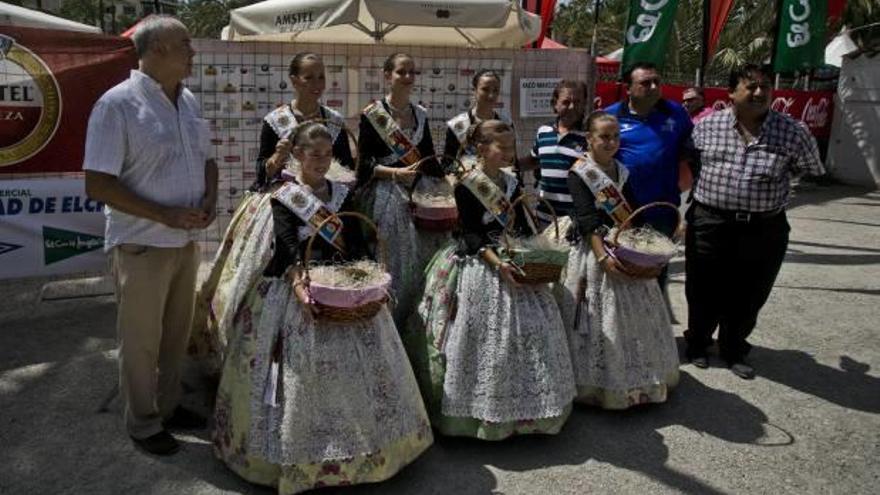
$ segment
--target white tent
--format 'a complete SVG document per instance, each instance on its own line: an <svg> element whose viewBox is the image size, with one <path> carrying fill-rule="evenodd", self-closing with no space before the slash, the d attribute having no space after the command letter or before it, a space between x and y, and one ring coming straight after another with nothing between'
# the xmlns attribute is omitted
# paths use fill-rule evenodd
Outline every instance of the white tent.
<svg viewBox="0 0 880 495"><path fill-rule="evenodd" d="M835 37L826 47L825 52L825 63L832 66L841 67L843 56L856 51L858 47L849 35L847 30L842 30L840 34Z"/></svg>
<svg viewBox="0 0 880 495"><path fill-rule="evenodd" d="M5 3L0 3L0 26L4 25L8 26L51 29L95 33L101 33L101 29L94 26L79 23L66 19L54 16L41 12Z"/></svg>
<svg viewBox="0 0 880 495"><path fill-rule="evenodd" d="M249 41L295 41L299 42L364 44L381 43L406 45L463 46L482 48L520 47L538 39L541 23L540 16L524 11L517 0L268 0L231 11L230 24L224 31L222 39Z"/></svg>

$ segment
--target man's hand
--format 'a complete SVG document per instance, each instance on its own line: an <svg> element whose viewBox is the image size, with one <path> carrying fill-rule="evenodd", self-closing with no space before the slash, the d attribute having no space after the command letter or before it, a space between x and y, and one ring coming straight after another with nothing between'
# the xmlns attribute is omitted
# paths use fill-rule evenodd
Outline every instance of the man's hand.
<svg viewBox="0 0 880 495"><path fill-rule="evenodd" d="M203 213L203 222L202 228L207 228L213 222L216 217L217 213L216 208L217 200L217 196L209 197L204 197L201 205L201 209Z"/></svg>
<svg viewBox="0 0 880 495"><path fill-rule="evenodd" d="M167 207L163 209L160 222L169 227L179 229L196 229L205 227L206 213L200 208L189 208Z"/></svg>

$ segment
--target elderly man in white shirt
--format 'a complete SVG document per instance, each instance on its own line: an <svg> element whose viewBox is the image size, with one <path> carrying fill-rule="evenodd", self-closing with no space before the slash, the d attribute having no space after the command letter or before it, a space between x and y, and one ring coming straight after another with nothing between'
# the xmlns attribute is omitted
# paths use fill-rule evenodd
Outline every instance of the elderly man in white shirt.
<svg viewBox="0 0 880 495"><path fill-rule="evenodd" d="M152 454L167 455L176 452L180 446L165 428L204 428L205 419L179 406L181 370L193 317L195 284L199 263L198 233L213 221L216 209L217 187L217 166L208 156L209 130L207 122L201 118L197 100L181 83L191 72L194 53L186 27L173 17L155 16L144 21L133 36L140 63L127 80L107 91L94 106L89 120L84 163L87 195L106 204L105 250L110 253L117 287L120 388L125 405L125 425L135 444Z"/></svg>

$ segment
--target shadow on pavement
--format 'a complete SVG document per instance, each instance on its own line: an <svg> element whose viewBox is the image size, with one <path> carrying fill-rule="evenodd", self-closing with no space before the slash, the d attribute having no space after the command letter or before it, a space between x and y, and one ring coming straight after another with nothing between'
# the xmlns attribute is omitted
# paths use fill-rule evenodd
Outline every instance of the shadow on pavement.
<svg viewBox="0 0 880 495"><path fill-rule="evenodd" d="M668 466L669 449L660 430L672 426L679 426L730 442L759 445L758 440L767 437L767 417L761 410L734 394L706 386L683 371L679 386L674 390L666 404L646 406L619 412L576 406L568 423L558 436L530 436L518 437L495 443L462 438L439 437L428 453L398 476L378 486L365 485L344 490L320 492L337 494L394 493L419 493L463 495L497 493L496 478L486 466L506 471L526 472L549 467L579 465L592 460L646 475L676 491L694 494L718 494L722 493L699 479Z"/></svg>
<svg viewBox="0 0 880 495"><path fill-rule="evenodd" d="M762 377L849 409L873 413L880 413L880 379L867 374L871 367L847 356L840 356L840 369L818 363L812 356L802 351L794 350L780 350L754 346L750 354L758 368L758 374Z"/></svg>

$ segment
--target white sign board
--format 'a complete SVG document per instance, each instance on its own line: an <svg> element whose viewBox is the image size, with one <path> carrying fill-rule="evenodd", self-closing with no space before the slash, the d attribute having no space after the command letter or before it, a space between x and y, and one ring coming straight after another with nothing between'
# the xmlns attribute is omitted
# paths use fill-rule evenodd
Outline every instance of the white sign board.
<svg viewBox="0 0 880 495"><path fill-rule="evenodd" d="M543 117L551 117L555 115L552 108L551 103L552 94L554 89L562 78L521 78L519 84L520 118Z"/></svg>
<svg viewBox="0 0 880 495"><path fill-rule="evenodd" d="M103 204L88 198L85 193L83 179L64 179L0 180L0 279L105 270L108 265L103 251L104 239L104 225Z"/></svg>

